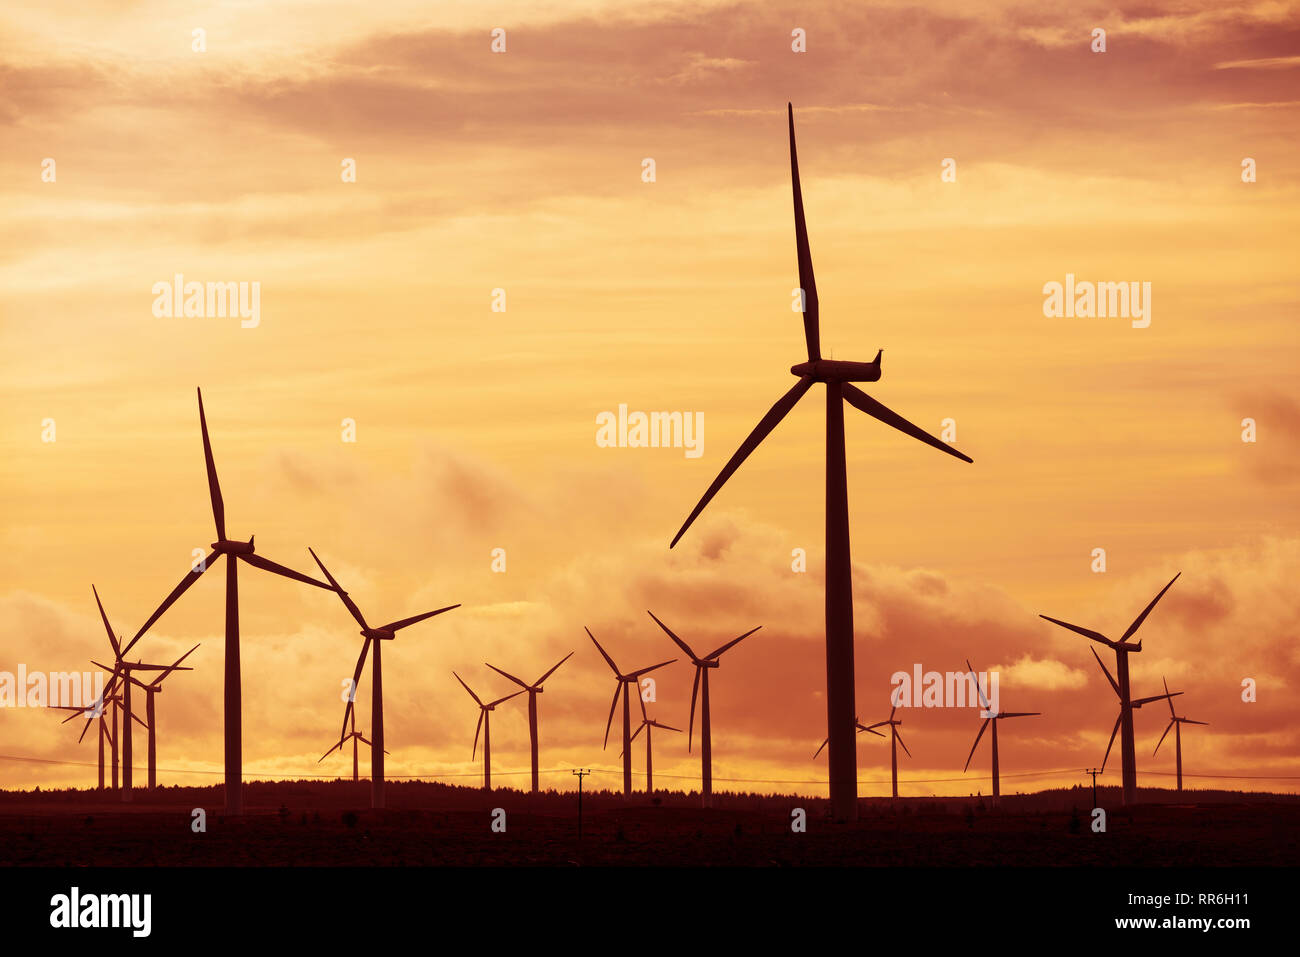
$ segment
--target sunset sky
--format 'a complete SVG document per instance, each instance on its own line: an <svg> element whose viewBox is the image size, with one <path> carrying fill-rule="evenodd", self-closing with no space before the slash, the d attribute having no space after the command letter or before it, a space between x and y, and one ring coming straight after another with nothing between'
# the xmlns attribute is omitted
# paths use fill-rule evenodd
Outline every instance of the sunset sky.
<svg viewBox="0 0 1300 957"><path fill-rule="evenodd" d="M883 347L883 378L866 391L932 433L951 417L966 465L847 410L859 714L883 720L893 671L998 669L1003 708L1044 713L1002 731L1003 792L1073 784L1101 760L1118 707L1084 640L1040 620L1042 612L1117 636L1176 571L1183 575L1142 629L1133 694L1181 689L1177 713L1211 723L1183 735L1184 766L1189 786L1295 790L1300 782L1298 256L1300 245L1300 2L844 2L197 2L21 1L0 11L0 570L0 670L80 670L110 654L90 590L94 583L117 630L131 636L213 538L194 388L201 385L232 539L256 534L259 554L309 573L311 545L372 621L388 621L459 601L462 608L403 632L384 649L388 773L474 783L474 708L452 668L486 699L512 690L484 661L531 680L573 650L540 699L542 768L619 768L619 746L600 747L614 682L583 626L628 670L680 655L645 613L650 609L702 653L760 624L712 677L715 787L825 794L823 623L824 400L818 386L735 475L675 550L667 545L701 494L806 358L799 314L785 104L793 102L825 353L867 361ZM335 595L241 568L245 778L346 773L347 759L316 760L335 740L361 638ZM220 772L224 568L202 578L136 647L150 661L170 661L198 641L193 673L171 677L158 703L160 768ZM988 742L961 774L980 719L969 709L903 711L905 795L988 793ZM1152 283L1151 321L1045 318L1043 285L1077 279ZM598 447L597 415L629 410L703 412L703 451ZM93 763L94 739L50 712L0 709L0 755ZM185 280L260 283L260 319L154 316L154 283ZM527 786L528 724L522 696L493 716L493 783ZM1136 714L1139 784L1172 788L1173 749L1151 754L1169 713L1160 705ZM0 760L0 787L90 785L94 768ZM693 670L683 660L660 671L651 716L685 730ZM675 735L656 733L656 783L697 788L699 761ZM859 739L861 794L888 794L888 743ZM162 772L162 783L218 784L220 775ZM357 727L370 731L367 669ZM1258 702L1241 701L1242 679L1257 681ZM567 769L542 784L572 787Z"/></svg>

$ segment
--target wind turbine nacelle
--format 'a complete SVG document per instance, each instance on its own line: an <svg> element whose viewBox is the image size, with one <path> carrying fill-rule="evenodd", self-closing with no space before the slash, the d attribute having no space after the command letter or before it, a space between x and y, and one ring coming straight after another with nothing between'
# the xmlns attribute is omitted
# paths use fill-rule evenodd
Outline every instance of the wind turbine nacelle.
<svg viewBox="0 0 1300 957"><path fill-rule="evenodd" d="M864 382L878 381L881 377L880 355L871 362L858 362L842 360L824 359L813 360L792 366L790 371L796 376L810 376L819 381Z"/></svg>
<svg viewBox="0 0 1300 957"><path fill-rule="evenodd" d="M395 634L392 630L370 628L360 632L361 636L374 640L391 640L395 639Z"/></svg>
<svg viewBox="0 0 1300 957"><path fill-rule="evenodd" d="M212 543L211 547L215 552L234 555L243 554L253 554L255 550L251 538L248 542L228 541L221 541Z"/></svg>

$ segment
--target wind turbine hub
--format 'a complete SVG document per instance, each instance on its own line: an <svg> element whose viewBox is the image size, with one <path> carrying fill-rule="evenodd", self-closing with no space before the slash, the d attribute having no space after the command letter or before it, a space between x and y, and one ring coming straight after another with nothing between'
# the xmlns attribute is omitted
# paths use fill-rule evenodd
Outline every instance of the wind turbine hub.
<svg viewBox="0 0 1300 957"><path fill-rule="evenodd" d="M361 631L360 634L364 637L374 640L391 640L395 639L395 634L392 630L384 629L369 628Z"/></svg>
<svg viewBox="0 0 1300 957"><path fill-rule="evenodd" d="M252 539L246 542L224 540L212 543L211 547L213 551L219 554L229 554L233 555L244 554L253 554L255 550Z"/></svg>

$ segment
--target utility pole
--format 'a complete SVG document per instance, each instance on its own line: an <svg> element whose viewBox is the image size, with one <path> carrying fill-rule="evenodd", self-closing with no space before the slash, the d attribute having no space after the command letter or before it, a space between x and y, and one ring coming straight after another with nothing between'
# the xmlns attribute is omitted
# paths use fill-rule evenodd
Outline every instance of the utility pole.
<svg viewBox="0 0 1300 957"><path fill-rule="evenodd" d="M1096 778L1099 773L1104 773L1099 769L1092 768L1088 769L1085 769L1085 773L1091 775L1092 779L1092 802L1094 810L1097 806Z"/></svg>
<svg viewBox="0 0 1300 957"><path fill-rule="evenodd" d="M570 772L579 778L578 794L578 839L581 840L582 836L582 788L583 778L587 775L593 772L589 769L577 769Z"/></svg>

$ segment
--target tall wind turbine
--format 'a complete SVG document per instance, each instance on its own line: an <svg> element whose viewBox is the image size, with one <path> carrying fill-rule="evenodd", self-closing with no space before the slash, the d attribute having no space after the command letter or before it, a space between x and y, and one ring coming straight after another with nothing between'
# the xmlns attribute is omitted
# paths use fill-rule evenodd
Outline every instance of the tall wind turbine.
<svg viewBox="0 0 1300 957"><path fill-rule="evenodd" d="M720 666L719 658L724 652L761 628L757 627L728 642L703 658L696 655L687 644L652 613L648 611L649 615L688 656L695 667L695 675L691 698L690 719L688 726L688 751L690 750L697 696L702 686L701 717L702 741L701 763L702 769L702 805L707 808L712 806L711 739L711 718L709 684L709 671Z"/></svg>
<svg viewBox="0 0 1300 957"><path fill-rule="evenodd" d="M122 708L126 714L134 716L131 700L132 685L147 687L133 676L136 671L162 672L164 677L179 666L179 662L171 666L126 661L119 637L115 636L96 588L92 584L92 590L115 657L113 667L92 661L96 666L111 673L108 686L111 690L121 681ZM124 720L121 739L122 775L121 801L128 802L133 801L133 729L129 720ZM152 710L145 723L149 736L149 752L152 760L155 739L152 724ZM153 780L153 764L150 760L150 788ZM152 708L152 694L146 703ZM178 670L192 670L187 667Z"/></svg>
<svg viewBox="0 0 1300 957"><path fill-rule="evenodd" d="M1145 620L1158 602L1180 576L1179 572L1156 596L1126 630L1118 641L1114 641L1095 631L1044 615L1039 616L1044 619L1113 649L1116 655L1118 690L1121 702L1120 726L1121 732L1122 785L1122 800L1125 805L1135 803L1137 786L1134 731L1131 707L1126 703L1130 701L1129 654L1141 652L1141 641L1132 644L1129 640Z"/></svg>
<svg viewBox="0 0 1300 957"><path fill-rule="evenodd" d="M910 751L902 740L898 727L902 723L901 719L895 719L896 705L892 709L888 720L879 722L868 727L863 730L872 731L876 728L887 726L890 728L891 742L892 796L898 799L897 756L897 749L900 744L910 759Z"/></svg>
<svg viewBox="0 0 1300 957"><path fill-rule="evenodd" d="M1171 714L1171 720L1157 744L1153 756L1158 753L1159 748L1171 728L1175 731L1176 766L1177 776L1177 791L1182 792L1181 725L1185 723L1208 726L1207 722L1199 721L1176 715L1172 702L1172 696L1169 692L1167 682L1162 677Z"/></svg>
<svg viewBox="0 0 1300 957"><path fill-rule="evenodd" d="M640 702L643 719L629 741L635 740L643 729L646 733L646 793L648 797L653 797L653 770L652 729L655 728L680 733L680 729L666 725L648 717L643 699Z"/></svg>
<svg viewBox="0 0 1300 957"><path fill-rule="evenodd" d="M713 481L672 541L672 548L728 479L816 382L826 386L826 573L825 596L828 735L830 743L829 771L832 812L840 820L855 820L858 812L854 718L855 708L853 610L844 427L844 402L892 427L939 450L969 463L970 458L881 404L852 383L878 381L881 376L881 353L871 363L821 358L819 339L819 305L807 234L797 162L792 107L788 106L790 148L798 270L803 302L807 361L790 367L798 382L772 406Z"/></svg>
<svg viewBox="0 0 1300 957"><path fill-rule="evenodd" d="M984 712L988 714L981 726L962 772L967 770L980 740L986 729L992 726L991 738L992 760L992 803L996 807L1000 799L998 732L997 724L998 720L1027 716L1037 716L1041 714L1037 712L1023 713L995 712L979 683L977 674L967 659L968 671L975 686Z"/></svg>
<svg viewBox="0 0 1300 957"><path fill-rule="evenodd" d="M535 682L530 685L497 667L485 662L487 666L520 686L529 693L528 706L531 749L532 793L539 793L539 759L537 703L536 696L543 692L543 682L574 654L570 652Z"/></svg>
<svg viewBox="0 0 1300 957"><path fill-rule="evenodd" d="M1128 700L1122 691L1120 686L1097 654L1092 650L1095 658L1120 701L1120 712L1116 719L1100 769L1104 771L1116 735L1120 730L1125 717L1131 723L1133 710L1140 709L1143 705L1159 700L1168 700L1172 711L1172 696L1180 696L1183 692L1169 693L1166 684L1166 693L1133 700Z"/></svg>
<svg viewBox="0 0 1300 957"><path fill-rule="evenodd" d="M616 681L616 690L612 701L605 734L604 746L608 745L609 733L616 708L621 694L623 699L623 775L625 796L632 796L631 747L631 724L630 697L634 686L638 688L637 698L640 698L639 683L641 676L672 663L678 659L672 659L625 674L620 671L614 661L594 637L588 628L583 627L615 675Z"/></svg>
<svg viewBox="0 0 1300 957"><path fill-rule="evenodd" d="M491 791L490 725L490 713L499 705L522 693L523 689L490 702L484 703L468 685L453 671L457 679L474 700L480 709L479 719L476 728L472 757L475 757L480 730L483 734L484 750L484 790Z"/></svg>
<svg viewBox="0 0 1300 957"><path fill-rule="evenodd" d="M218 540L210 545L213 550L198 566L193 566L121 652L126 655L138 640L195 581L223 555L227 556L226 576L224 699L224 724L225 808L227 814L242 815L242 705L238 588L238 564L241 560L257 568L304 583L327 589L327 584L271 561L255 553L254 535L246 542L230 540L226 533L224 505L208 433L200 389L198 395L200 422L210 497Z"/></svg>
<svg viewBox="0 0 1300 957"><path fill-rule="evenodd" d="M374 653L372 665L371 726L374 742L371 746L371 758L372 808L384 808L384 802L384 742L382 671L382 641L394 639L397 631L460 606L457 604L389 623L377 628L370 627L360 610L327 569L313 550L309 549L311 555L329 582L329 587L336 592L361 629L360 634L365 640L354 671L341 731L341 738L346 734L353 709L355 695L368 652L373 643Z"/></svg>
<svg viewBox="0 0 1300 957"><path fill-rule="evenodd" d="M355 784L359 779L358 741L373 749L373 743L355 729L355 709L349 711L350 721L349 731L341 737L339 741L318 760L318 764L336 750L340 750L347 741L351 740L353 753L352 758L353 776L352 780Z"/></svg>

